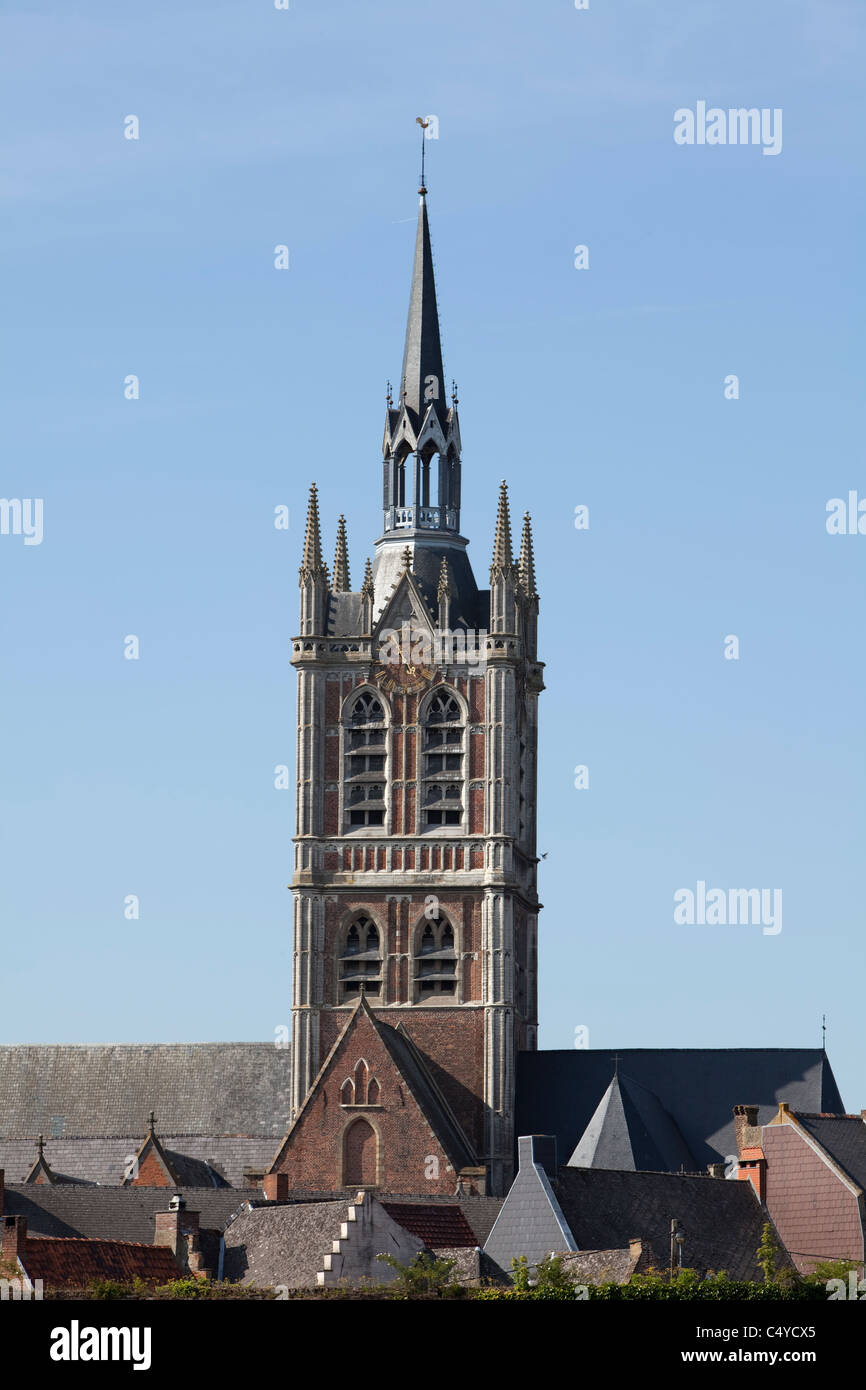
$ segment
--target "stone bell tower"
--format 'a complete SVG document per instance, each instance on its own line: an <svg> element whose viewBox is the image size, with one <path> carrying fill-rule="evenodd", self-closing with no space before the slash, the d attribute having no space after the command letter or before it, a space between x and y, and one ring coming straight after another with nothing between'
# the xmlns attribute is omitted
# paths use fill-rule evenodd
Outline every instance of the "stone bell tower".
<svg viewBox="0 0 866 1390"><path fill-rule="evenodd" d="M479 591L460 530L461 450L456 393L447 404L426 196L422 183L399 397L388 391L383 450L382 530L358 590L352 591L345 521L340 517L332 575L323 560L317 494L311 488L301 568L299 635L292 641L292 662L298 673L297 810L294 881L293 1115L300 1111L326 1060L363 999L383 1037L399 1037L415 1087L432 1088L493 1192L504 1192L513 1168L516 1052L537 1047L536 757L538 696L544 685L536 648L538 603L529 515L524 518L518 559L514 560L507 488L500 486L488 590ZM401 1104L397 1094L378 1094L378 1109ZM420 1190L407 1170L405 1191Z"/></svg>

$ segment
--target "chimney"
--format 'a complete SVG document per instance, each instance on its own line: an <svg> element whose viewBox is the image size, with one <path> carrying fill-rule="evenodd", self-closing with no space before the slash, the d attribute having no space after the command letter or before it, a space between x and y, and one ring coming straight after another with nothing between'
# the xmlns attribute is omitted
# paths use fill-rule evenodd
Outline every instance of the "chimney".
<svg viewBox="0 0 866 1390"><path fill-rule="evenodd" d="M534 1165L544 1170L549 1180L555 1181L557 1174L557 1146L555 1136L543 1135L519 1136L518 1147L519 1168L523 1169Z"/></svg>
<svg viewBox="0 0 866 1390"><path fill-rule="evenodd" d="M4 1210L5 1188L5 1171L0 1167L0 1218L2 1218Z"/></svg>
<svg viewBox="0 0 866 1390"><path fill-rule="evenodd" d="M713 1179L725 1179L726 1164L723 1162L713 1162L707 1165L709 1174Z"/></svg>
<svg viewBox="0 0 866 1390"><path fill-rule="evenodd" d="M27 1224L25 1216L3 1216L0 1238L0 1253L3 1257L14 1258L25 1253L27 1238Z"/></svg>
<svg viewBox="0 0 866 1390"><path fill-rule="evenodd" d="M762 1141L761 1129L758 1125L758 1105L735 1105L733 1111L738 1158L742 1153L744 1148L759 1147Z"/></svg>
<svg viewBox="0 0 866 1390"><path fill-rule="evenodd" d="M269 1172L264 1175L262 1186L265 1198L269 1201L283 1201L288 1199L289 1185L287 1172Z"/></svg>

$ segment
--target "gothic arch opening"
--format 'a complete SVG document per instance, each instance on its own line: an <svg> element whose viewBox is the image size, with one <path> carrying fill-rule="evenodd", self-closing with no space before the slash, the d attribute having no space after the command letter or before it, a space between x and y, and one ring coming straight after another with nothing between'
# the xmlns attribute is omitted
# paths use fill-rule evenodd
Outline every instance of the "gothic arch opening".
<svg viewBox="0 0 866 1390"><path fill-rule="evenodd" d="M414 994L417 1003L440 999L455 1000L457 992L457 971L458 957L455 930L449 919L440 913L438 918L431 920L423 919L416 930L413 960Z"/></svg>
<svg viewBox="0 0 866 1390"><path fill-rule="evenodd" d="M343 1140L343 1185L355 1187L371 1187L378 1185L379 1149L378 1136L374 1128L366 1119L359 1117L352 1121L344 1133Z"/></svg>
<svg viewBox="0 0 866 1390"><path fill-rule="evenodd" d="M382 986L382 953L380 933L375 921L362 909L357 913L343 930L339 960L339 983L341 1000L347 1001L357 997L363 991L367 995L379 998Z"/></svg>

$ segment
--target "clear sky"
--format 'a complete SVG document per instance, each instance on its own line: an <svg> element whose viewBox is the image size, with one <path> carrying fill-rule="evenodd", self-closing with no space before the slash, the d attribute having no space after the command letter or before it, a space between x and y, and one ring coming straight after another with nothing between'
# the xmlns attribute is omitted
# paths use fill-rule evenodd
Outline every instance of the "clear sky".
<svg viewBox="0 0 866 1390"><path fill-rule="evenodd" d="M267 1039L289 1018L292 792L274 789L274 766L294 763L294 677L289 664L306 487L317 479L330 561L338 512L347 514L354 584L378 532L385 381L399 377L417 203L418 113L439 118L426 163L447 376L458 379L464 458L464 525L479 582L486 587L498 481L508 478L514 511L534 514L547 690L541 699L540 1046L569 1048L582 1025L592 1046L819 1046L826 1011L829 1053L848 1108L866 1106L862 1035L864 943L864 536L828 536L826 501L866 487L863 453L863 152L866 13L848 0L643 0L410 4L164 0L137 6L11 0L2 17L2 495L44 499L43 543L0 534L3 741L0 888L3 936L0 1035L5 1042ZM784 927L676 925L673 894L702 880L711 888L782 888ZM710 106L782 109L783 147L675 144L674 111ZM278 504L292 509L287 533L272 526ZM124 660L125 636L139 637L140 660ZM274 269L276 245L289 246L290 270ZM574 246L589 246L589 269L574 269ZM589 506L589 530L574 529L575 506ZM139 921L123 917L128 894L140 897ZM589 767L589 789L574 789L575 765ZM724 659L726 636L739 637L739 660ZM124 399L129 374L140 377L140 399ZM139 140L123 137L127 116L139 117ZM728 375L739 377L739 400L724 398Z"/></svg>

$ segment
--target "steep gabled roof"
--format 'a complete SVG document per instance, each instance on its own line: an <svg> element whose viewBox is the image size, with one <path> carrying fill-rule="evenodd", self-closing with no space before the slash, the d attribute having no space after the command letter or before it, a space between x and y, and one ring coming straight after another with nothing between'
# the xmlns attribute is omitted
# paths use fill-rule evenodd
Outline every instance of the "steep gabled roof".
<svg viewBox="0 0 866 1390"><path fill-rule="evenodd" d="M226 1183L236 1188L247 1188L246 1172L265 1172L273 1155L274 1136L163 1135L161 1142L184 1186L218 1186ZM135 1135L70 1136L45 1142L45 1154L56 1182L109 1186L120 1186L141 1141L140 1133ZM0 1169L5 1170L7 1184L25 1183L32 1167L33 1145L31 1139L0 1139Z"/></svg>
<svg viewBox="0 0 866 1390"><path fill-rule="evenodd" d="M861 1116L796 1113L794 1118L862 1191L866 1192L866 1123Z"/></svg>
<svg viewBox="0 0 866 1390"><path fill-rule="evenodd" d="M164 1134L279 1136L285 1129L289 1112L289 1052L270 1043L141 1044L0 1046L0 1138L19 1138L44 1133L47 1145L53 1136L140 1135L144 1116L155 1109Z"/></svg>
<svg viewBox="0 0 866 1390"><path fill-rule="evenodd" d="M702 1176L561 1167L554 1188L579 1249L626 1247L631 1239L640 1238L650 1249L657 1268L668 1268L671 1221L677 1219L684 1234L683 1265L703 1273L724 1270L732 1278L759 1280L762 1276L755 1257L767 1218L751 1183Z"/></svg>
<svg viewBox="0 0 866 1390"><path fill-rule="evenodd" d="M779 1100L789 1101L793 1111L845 1112L826 1053L821 1048L742 1048L738 1049L620 1049L620 1070L655 1094L673 1120L700 1169L737 1153L733 1122L733 1107L747 1100L759 1106L759 1124L767 1124L777 1112ZM571 1154L586 1129L610 1082L611 1049L573 1049L520 1053L517 1068L517 1132L521 1134L555 1134L560 1154Z"/></svg>

